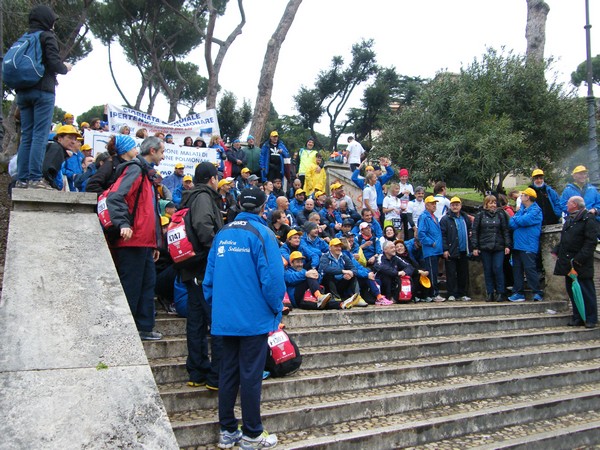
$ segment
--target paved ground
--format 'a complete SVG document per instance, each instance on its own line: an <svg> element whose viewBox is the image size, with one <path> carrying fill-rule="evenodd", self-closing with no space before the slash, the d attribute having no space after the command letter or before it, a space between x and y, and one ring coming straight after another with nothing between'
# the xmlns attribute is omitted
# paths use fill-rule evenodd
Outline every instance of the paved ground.
<svg viewBox="0 0 600 450"><path fill-rule="evenodd" d="M0 293L2 288L2 280L3 276L7 237L10 208L10 200L8 196L8 186L10 182L10 176L6 173L2 173L0 176Z"/></svg>

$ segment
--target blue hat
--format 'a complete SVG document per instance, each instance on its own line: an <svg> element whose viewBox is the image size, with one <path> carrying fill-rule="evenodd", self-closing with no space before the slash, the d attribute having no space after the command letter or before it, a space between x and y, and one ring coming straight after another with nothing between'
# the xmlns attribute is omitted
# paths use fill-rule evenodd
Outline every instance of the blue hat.
<svg viewBox="0 0 600 450"><path fill-rule="evenodd" d="M171 134L166 134L165 139L169 138L173 138L173 135Z"/></svg>
<svg viewBox="0 0 600 450"><path fill-rule="evenodd" d="M117 155L121 155L129 151L137 146L137 145L134 139L128 135L115 135L115 147L117 151Z"/></svg>
<svg viewBox="0 0 600 450"><path fill-rule="evenodd" d="M240 139L236 139L231 142L233 143L240 143Z"/></svg>
<svg viewBox="0 0 600 450"><path fill-rule="evenodd" d="M107 126L108 124L108 122L104 121L100 121L100 126L103 127Z"/></svg>
<svg viewBox="0 0 600 450"><path fill-rule="evenodd" d="M255 139L252 135L248 135L247 140L247 141L251 139L254 140Z"/></svg>

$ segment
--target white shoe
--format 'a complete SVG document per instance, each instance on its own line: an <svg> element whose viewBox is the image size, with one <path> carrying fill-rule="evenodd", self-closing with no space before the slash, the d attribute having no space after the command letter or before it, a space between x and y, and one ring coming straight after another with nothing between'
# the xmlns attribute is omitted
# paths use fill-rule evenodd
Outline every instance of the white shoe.
<svg viewBox="0 0 600 450"><path fill-rule="evenodd" d="M447 300L450 301L456 301L456 298L453 296L449 296Z"/></svg>
<svg viewBox="0 0 600 450"><path fill-rule="evenodd" d="M317 301L317 308L320 309L325 309L328 303L331 298L331 293L320 295Z"/></svg>
<svg viewBox="0 0 600 450"><path fill-rule="evenodd" d="M341 307L343 309L349 309L356 305L359 301L359 294L353 294L352 296L342 302Z"/></svg>
<svg viewBox="0 0 600 450"><path fill-rule="evenodd" d="M464 296L460 298L462 299L460 300L465 301L471 301L471 298L467 296Z"/></svg>
<svg viewBox="0 0 600 450"><path fill-rule="evenodd" d="M243 434L241 441L239 441L238 445L241 449L245 450L249 450L267 448L274 448L277 444L278 440L275 434L270 434L264 431L261 435L255 438L251 438Z"/></svg>
<svg viewBox="0 0 600 450"><path fill-rule="evenodd" d="M433 298L433 301L436 302L444 302L446 299L441 296L437 295L437 296Z"/></svg>

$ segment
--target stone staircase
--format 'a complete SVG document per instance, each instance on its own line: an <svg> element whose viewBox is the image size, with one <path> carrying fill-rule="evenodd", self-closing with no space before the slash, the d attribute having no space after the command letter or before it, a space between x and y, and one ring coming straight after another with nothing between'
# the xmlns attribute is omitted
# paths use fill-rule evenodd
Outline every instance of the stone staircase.
<svg viewBox="0 0 600 450"><path fill-rule="evenodd" d="M348 311L294 311L283 319L287 330L295 339L303 354L303 367L296 375L280 379L268 379L263 384L262 414L265 428L279 437L280 448L381 449L418 447L442 449L471 448L587 448L600 443L600 330L566 327L570 314L564 301L546 301L541 303L489 304L484 302L395 305L391 307L356 308ZM146 352L179 445L184 448L215 448L218 439L217 393L202 389L187 388L185 326L185 319L160 313L155 327L166 335L163 341L144 342Z"/></svg>

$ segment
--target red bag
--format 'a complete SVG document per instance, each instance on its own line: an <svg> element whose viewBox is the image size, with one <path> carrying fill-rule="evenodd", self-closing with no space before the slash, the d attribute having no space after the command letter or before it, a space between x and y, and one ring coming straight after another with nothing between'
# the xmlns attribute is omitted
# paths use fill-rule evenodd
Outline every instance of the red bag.
<svg viewBox="0 0 600 450"><path fill-rule="evenodd" d="M189 208L184 208L174 213L171 217L171 221L168 228L167 235L168 251L175 264L178 264L189 260L197 255L193 244L188 235L188 230L186 227L186 217L189 212Z"/></svg>
<svg viewBox="0 0 600 450"><path fill-rule="evenodd" d="M400 291L398 300L401 301L408 301L412 299L411 284L411 280L409 276L402 276L401 278L400 287Z"/></svg>
<svg viewBox="0 0 600 450"><path fill-rule="evenodd" d="M296 351L291 342L289 337L285 331L281 330L269 333L268 342L270 349L271 356L276 364L280 364L296 357Z"/></svg>

